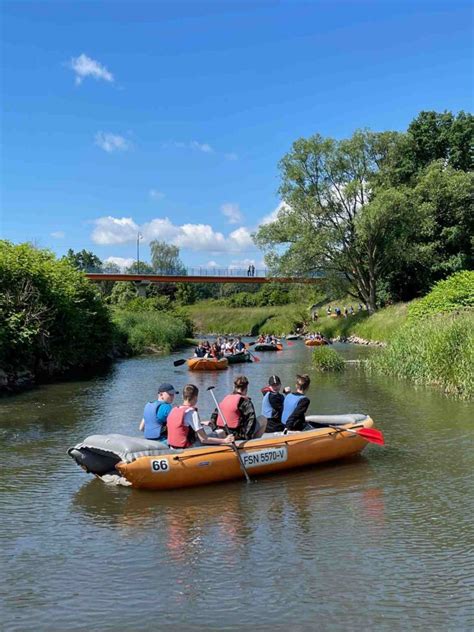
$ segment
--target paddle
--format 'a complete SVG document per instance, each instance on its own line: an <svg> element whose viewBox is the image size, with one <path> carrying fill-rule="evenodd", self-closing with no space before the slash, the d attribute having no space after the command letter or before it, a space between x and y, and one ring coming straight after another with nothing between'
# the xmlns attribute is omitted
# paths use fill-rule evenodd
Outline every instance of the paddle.
<svg viewBox="0 0 474 632"><path fill-rule="evenodd" d="M173 365L176 367L181 366L186 363L187 360L185 359L179 359L175 361L174 360Z"/></svg>
<svg viewBox="0 0 474 632"><path fill-rule="evenodd" d="M225 418L221 410L218 402L213 391L213 389L216 387L212 385L206 389L210 392L220 416L223 421L226 432L230 435L230 431ZM237 447L234 443L231 443L230 446L235 452L239 462L240 467L245 476L247 484L252 482L246 469L241 456Z"/></svg>
<svg viewBox="0 0 474 632"><path fill-rule="evenodd" d="M348 431L361 436L369 442L374 443L380 445L384 445L385 443L382 431L370 428L351 429L347 428L341 428L337 426L330 425L330 427L340 432Z"/></svg>
<svg viewBox="0 0 474 632"><path fill-rule="evenodd" d="M255 355L247 349L247 351L249 354L257 364L259 362L262 360L257 356Z"/></svg>

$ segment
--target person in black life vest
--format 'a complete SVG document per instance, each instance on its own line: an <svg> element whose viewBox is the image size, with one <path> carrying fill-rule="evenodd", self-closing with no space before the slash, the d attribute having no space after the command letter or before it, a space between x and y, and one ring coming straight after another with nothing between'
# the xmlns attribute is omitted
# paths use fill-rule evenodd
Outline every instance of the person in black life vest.
<svg viewBox="0 0 474 632"><path fill-rule="evenodd" d="M280 432L286 429L285 427L281 422L284 403L284 395L280 393L281 385L281 381L279 377L275 375L271 375L268 381L268 386L263 388L264 396L262 403L262 414L267 420L266 432Z"/></svg>
<svg viewBox="0 0 474 632"><path fill-rule="evenodd" d="M207 436L200 419L197 406L199 390L194 384L187 384L183 389L183 405L173 408L168 417L167 423L168 431L168 443L170 447L178 449L190 447L195 444L199 444L219 445L232 443L234 440L234 435L229 435L223 438L216 436Z"/></svg>
<svg viewBox="0 0 474 632"><path fill-rule="evenodd" d="M260 437L264 434L266 426L266 419L261 416L257 418L253 404L251 400L247 395L249 381L245 376L241 375L234 378L234 388L233 393L226 396L219 404L221 410L225 418L230 432L238 439L247 440ZM218 428L225 428L224 422L217 410L211 415L211 423Z"/></svg>
<svg viewBox="0 0 474 632"><path fill-rule="evenodd" d="M168 416L172 409L172 405L176 393L178 393L170 383L164 383L159 386L156 400L149 402L145 405L143 417L139 426L139 430L144 431L144 435L146 439L162 441L166 441L166 425Z"/></svg>
<svg viewBox="0 0 474 632"><path fill-rule="evenodd" d="M310 402L309 398L304 395L310 384L310 379L308 375L297 375L296 380L296 387L295 391L286 395L283 408L282 417L282 423L286 426L286 430L297 431L305 430L308 425L305 418Z"/></svg>

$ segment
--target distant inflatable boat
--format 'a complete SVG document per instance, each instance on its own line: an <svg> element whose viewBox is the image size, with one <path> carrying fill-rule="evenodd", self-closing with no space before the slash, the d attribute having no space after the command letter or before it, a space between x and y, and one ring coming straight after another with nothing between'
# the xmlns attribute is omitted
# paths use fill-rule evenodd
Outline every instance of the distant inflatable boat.
<svg viewBox="0 0 474 632"><path fill-rule="evenodd" d="M322 339L307 339L309 340L305 340L305 345L310 347L315 346L320 346L327 345L328 343L326 340Z"/></svg>
<svg viewBox="0 0 474 632"><path fill-rule="evenodd" d="M266 351L280 351L283 349L283 345L279 343L280 344L278 344L259 343L254 346L255 351L261 352Z"/></svg>
<svg viewBox="0 0 474 632"><path fill-rule="evenodd" d="M168 490L217 483L244 477L236 455L231 446L202 446L179 450L174 450L159 442L116 434L90 436L73 448L69 448L68 453L86 472L94 474L104 480L139 488L154 490ZM262 438L237 443L240 454L250 476L257 476L340 459L358 454L366 447L368 441L356 431L373 427L373 421L369 416L361 414L308 416L307 420L320 427L302 432L264 434Z"/></svg>
<svg viewBox="0 0 474 632"><path fill-rule="evenodd" d="M191 358L187 360L188 369L192 371L209 371L224 370L228 368L229 363L227 358L222 358L218 360L211 358Z"/></svg>
<svg viewBox="0 0 474 632"><path fill-rule="evenodd" d="M248 353L244 351L243 352L231 355L225 356L229 364L247 363L252 362L252 359L249 353Z"/></svg>

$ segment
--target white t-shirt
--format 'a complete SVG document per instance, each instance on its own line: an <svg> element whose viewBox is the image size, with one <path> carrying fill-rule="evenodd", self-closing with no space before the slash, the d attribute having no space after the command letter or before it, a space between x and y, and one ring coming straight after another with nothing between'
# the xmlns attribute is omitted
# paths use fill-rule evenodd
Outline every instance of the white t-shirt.
<svg viewBox="0 0 474 632"><path fill-rule="evenodd" d="M192 428L196 432L203 428L200 419L198 411L193 409L189 409L185 412L184 419L184 424Z"/></svg>

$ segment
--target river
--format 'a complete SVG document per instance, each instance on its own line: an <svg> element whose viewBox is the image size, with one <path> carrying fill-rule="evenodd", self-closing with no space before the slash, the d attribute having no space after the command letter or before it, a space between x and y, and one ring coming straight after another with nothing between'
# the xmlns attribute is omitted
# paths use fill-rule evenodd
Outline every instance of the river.
<svg viewBox="0 0 474 632"><path fill-rule="evenodd" d="M260 352L261 363L237 366L214 374L189 374L185 366L175 369L171 361L187 355L186 351L166 357L150 356L119 361L105 374L88 380L56 383L0 400L1 492L1 523L2 627L6 630L211 630L255 629L340 631L467 630L474 624L473 599L474 551L472 535L473 502L473 404L449 399L434 390L364 373L351 364L343 374L318 374L311 370L311 351L299 342L277 354ZM160 493L107 486L83 472L66 454L66 449L92 433L136 434L145 401L153 398L157 384L168 380L180 389L188 380L202 387L199 408L205 419L213 404L203 387L215 383L218 396L230 390L233 377L242 371L250 378L250 394L260 406L260 390L270 374L278 374L284 384L292 384L297 371L311 373L311 413L368 412L385 435L387 447L368 445L362 456L343 462L258 479L251 486L239 481L206 488ZM377 350L339 345L346 359L358 359Z"/></svg>

